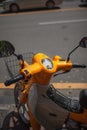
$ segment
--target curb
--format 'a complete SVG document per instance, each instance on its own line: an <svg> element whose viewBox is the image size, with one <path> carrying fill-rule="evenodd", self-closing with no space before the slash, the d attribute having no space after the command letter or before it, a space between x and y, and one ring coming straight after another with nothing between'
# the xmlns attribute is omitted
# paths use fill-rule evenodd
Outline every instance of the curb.
<svg viewBox="0 0 87 130"><path fill-rule="evenodd" d="M87 83L51 83L53 84L55 88L60 89L87 89ZM5 86L4 83L0 83L0 89L13 89L14 88L14 84L9 86Z"/></svg>

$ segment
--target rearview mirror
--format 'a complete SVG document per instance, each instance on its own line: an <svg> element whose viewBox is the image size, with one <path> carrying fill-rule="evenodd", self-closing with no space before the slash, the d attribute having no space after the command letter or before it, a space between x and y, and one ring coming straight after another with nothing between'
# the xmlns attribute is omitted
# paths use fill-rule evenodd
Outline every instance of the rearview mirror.
<svg viewBox="0 0 87 130"><path fill-rule="evenodd" d="M14 54L15 50L15 49L11 43L7 41L3 40L1 41L0 42L0 59L2 57L6 57L11 55Z"/></svg>
<svg viewBox="0 0 87 130"><path fill-rule="evenodd" d="M87 48L87 37L83 37L79 43L79 45L78 45L69 53L67 59L67 63L70 59L70 56L76 49L80 47Z"/></svg>
<svg viewBox="0 0 87 130"><path fill-rule="evenodd" d="M79 44L80 47L87 48L87 37L83 37L85 38L82 38Z"/></svg>

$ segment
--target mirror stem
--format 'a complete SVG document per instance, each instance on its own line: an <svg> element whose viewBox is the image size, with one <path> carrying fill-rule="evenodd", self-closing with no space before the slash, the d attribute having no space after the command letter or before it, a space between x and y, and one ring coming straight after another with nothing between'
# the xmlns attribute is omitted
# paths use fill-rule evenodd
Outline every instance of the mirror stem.
<svg viewBox="0 0 87 130"><path fill-rule="evenodd" d="M70 55L79 47L81 46L79 45L73 49L68 55L67 59L67 63L70 59Z"/></svg>
<svg viewBox="0 0 87 130"><path fill-rule="evenodd" d="M18 57L18 55L14 53L12 54L17 57Z"/></svg>
<svg viewBox="0 0 87 130"><path fill-rule="evenodd" d="M14 57L15 55L19 61L20 59L22 62L21 68L23 69L24 65L23 55L22 57L22 55L18 55L14 53Z"/></svg>

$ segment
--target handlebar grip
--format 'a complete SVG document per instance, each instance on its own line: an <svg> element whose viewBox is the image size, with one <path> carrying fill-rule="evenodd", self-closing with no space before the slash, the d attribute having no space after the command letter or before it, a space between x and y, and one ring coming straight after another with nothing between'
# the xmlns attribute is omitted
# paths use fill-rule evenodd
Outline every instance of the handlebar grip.
<svg viewBox="0 0 87 130"><path fill-rule="evenodd" d="M24 76L21 74L20 74L16 76L11 79L7 80L6 80L4 84L6 85L4 86L8 86L11 85L11 84L23 79L24 79Z"/></svg>
<svg viewBox="0 0 87 130"><path fill-rule="evenodd" d="M86 68L87 66L83 64L84 65L77 64L73 64L73 68Z"/></svg>

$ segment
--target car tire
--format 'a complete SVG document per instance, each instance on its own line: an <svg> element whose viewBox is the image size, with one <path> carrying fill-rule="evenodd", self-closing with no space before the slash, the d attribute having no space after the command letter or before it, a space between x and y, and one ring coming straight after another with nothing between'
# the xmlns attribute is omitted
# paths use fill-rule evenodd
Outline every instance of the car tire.
<svg viewBox="0 0 87 130"><path fill-rule="evenodd" d="M55 7L55 2L52 0L48 0L46 3L46 7L49 9L51 9Z"/></svg>
<svg viewBox="0 0 87 130"><path fill-rule="evenodd" d="M11 4L10 7L10 12L18 12L19 10L19 6L16 4Z"/></svg>

